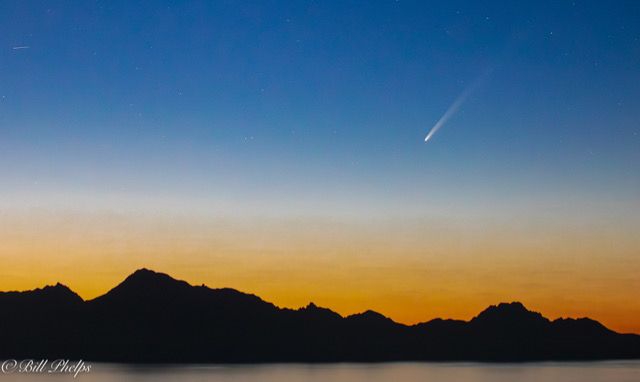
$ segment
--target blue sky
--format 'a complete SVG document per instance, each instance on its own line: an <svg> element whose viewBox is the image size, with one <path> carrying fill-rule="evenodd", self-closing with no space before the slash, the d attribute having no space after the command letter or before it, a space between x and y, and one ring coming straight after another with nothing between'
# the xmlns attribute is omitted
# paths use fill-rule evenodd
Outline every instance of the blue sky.
<svg viewBox="0 0 640 382"><path fill-rule="evenodd" d="M562 191L587 198L609 196L637 201L639 180L640 40L640 6L634 2L548 2L516 3L463 1L440 3L397 1L357 2L140 2L114 2L68 3L4 2L0 7L0 121L3 192L50 195L55 192L93 193L170 194L183 199L206 195L241 196L257 200L336 198L338 205L369 198L371 204L402 200L418 201L431 194L463 197L472 190L486 199L506 199L534 190L540 195ZM426 145L422 138L461 92L488 69L491 74L435 137Z"/></svg>

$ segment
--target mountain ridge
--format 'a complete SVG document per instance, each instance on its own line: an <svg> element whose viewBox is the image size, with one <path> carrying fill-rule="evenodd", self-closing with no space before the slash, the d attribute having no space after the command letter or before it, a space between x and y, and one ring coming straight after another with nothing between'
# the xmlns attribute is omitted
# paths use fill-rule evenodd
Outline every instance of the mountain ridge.
<svg viewBox="0 0 640 382"><path fill-rule="evenodd" d="M470 320L435 319L411 325L398 323L380 313L370 310L346 316L311 303L298 309L281 308L254 295L227 288L213 289L204 285L194 286L165 274L143 268L134 272L105 294L86 301L62 284L21 292L0 292L0 325L16 329L0 334L0 358L80 358L89 360L126 362L293 362L462 360L469 361L508 361L640 358L640 335L620 334L589 318L560 318L551 321L538 312L529 311L521 302L502 303L488 307Z"/></svg>

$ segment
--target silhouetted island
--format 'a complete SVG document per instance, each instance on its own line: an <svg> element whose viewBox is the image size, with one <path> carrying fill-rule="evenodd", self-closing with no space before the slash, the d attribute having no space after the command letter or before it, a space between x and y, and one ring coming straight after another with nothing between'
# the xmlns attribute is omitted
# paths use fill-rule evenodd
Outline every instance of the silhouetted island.
<svg viewBox="0 0 640 382"><path fill-rule="evenodd" d="M53 359L61 358L121 362L195 362L199 363L274 362L468 361L589 360L640 358L640 335L619 334L588 318L550 320L516 302L491 306L469 321L437 319L410 326L397 323L379 313L371 311L344 317L330 310L312 304L297 310L280 308L255 296L230 289L212 289L205 286L193 286L164 274L141 268L103 296L86 301L62 284L24 292L0 292L0 359L46 358Z"/></svg>

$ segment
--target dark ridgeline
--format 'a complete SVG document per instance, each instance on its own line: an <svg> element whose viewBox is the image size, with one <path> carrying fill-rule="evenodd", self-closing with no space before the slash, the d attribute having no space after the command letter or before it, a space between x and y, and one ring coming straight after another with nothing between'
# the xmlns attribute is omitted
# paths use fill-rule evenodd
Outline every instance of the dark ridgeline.
<svg viewBox="0 0 640 382"><path fill-rule="evenodd" d="M468 322L437 319L411 326L399 324L378 313L370 311L346 317L312 304L297 310L279 308L255 296L230 289L211 289L205 286L193 286L160 273L141 268L106 294L93 300L85 301L61 283L28 292L0 292L0 359L17 358L64 358L100 361L135 362L301 362L431 360L525 361L538 360L580 360L640 358L640 335L619 334L590 319L560 319L551 321L516 302L490 307Z"/></svg>

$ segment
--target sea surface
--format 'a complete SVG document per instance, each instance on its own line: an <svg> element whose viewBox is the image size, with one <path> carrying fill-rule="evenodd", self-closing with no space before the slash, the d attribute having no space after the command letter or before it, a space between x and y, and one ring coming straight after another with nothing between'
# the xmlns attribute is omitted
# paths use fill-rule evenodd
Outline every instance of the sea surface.
<svg viewBox="0 0 640 382"><path fill-rule="evenodd" d="M287 382L369 382L388 381L392 382L413 381L456 382L551 382L555 381L574 382L640 382L640 361L605 361L607 362L537 363L510 364L452 363L390 363L368 364L280 364L258 365L186 365L162 366L105 364L101 363L91 363L91 370L87 373L81 373L75 377L71 374L31 373L0 373L0 381L82 381L86 382L147 381L153 382L198 381Z"/></svg>

